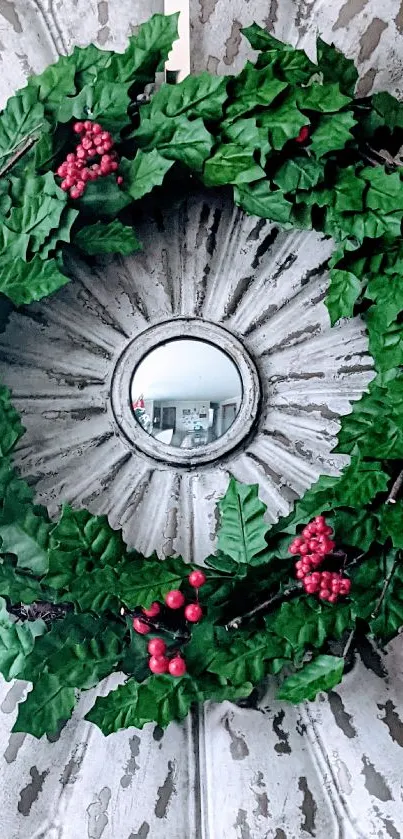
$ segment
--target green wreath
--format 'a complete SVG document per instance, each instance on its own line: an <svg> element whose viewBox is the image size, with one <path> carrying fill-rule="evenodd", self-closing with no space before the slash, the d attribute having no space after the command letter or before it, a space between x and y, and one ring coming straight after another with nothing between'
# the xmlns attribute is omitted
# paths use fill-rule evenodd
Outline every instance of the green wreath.
<svg viewBox="0 0 403 839"><path fill-rule="evenodd" d="M280 43L255 23L243 32L259 56L236 77L190 76L177 85L163 84L150 98L144 92L166 59L176 35L177 17L155 16L141 27L123 54L103 51L92 45L61 58L10 99L0 118L0 290L16 307L43 298L69 282L63 259L72 246L90 255L109 252L126 254L140 247L131 221L145 195L175 177L191 190L195 177L207 187L233 187L235 203L247 212L292 227L321 230L335 240L326 302L332 323L359 312L366 324L376 373L368 391L341 422L337 451L350 455L350 464L339 478L322 477L295 506L291 514L268 529L257 488L232 482L220 504L218 550L194 576L181 558L145 558L127 550L120 534L111 529L106 518L65 507L57 524L33 501L33 492L12 468L12 452L24 431L6 388L0 391L0 521L1 553L0 670L5 677L32 681L33 689L19 706L14 731L53 734L72 713L78 690L87 690L114 671L125 674L123 684L97 700L86 716L106 733L155 720L161 726L185 716L194 701L248 698L256 684L270 674L281 674L280 697L297 702L337 685L362 633L387 643L403 626L402 501L398 499L403 455L402 318L403 106L386 92L362 99L353 99L357 73L352 61L318 38L316 65L302 51ZM169 659L150 672L147 646L154 638L155 657ZM311 538L316 540L316 573L305 558ZM293 553L303 553L295 574ZM185 599L192 600L192 611L181 609Z"/></svg>

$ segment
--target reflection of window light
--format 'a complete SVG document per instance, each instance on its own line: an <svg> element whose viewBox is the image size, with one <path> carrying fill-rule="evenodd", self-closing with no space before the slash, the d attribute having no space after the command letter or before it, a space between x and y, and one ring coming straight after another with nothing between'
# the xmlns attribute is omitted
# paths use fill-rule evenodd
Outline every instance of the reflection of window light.
<svg viewBox="0 0 403 839"><path fill-rule="evenodd" d="M214 409L210 408L208 412L208 424L209 428L211 428L213 424L214 418Z"/></svg>

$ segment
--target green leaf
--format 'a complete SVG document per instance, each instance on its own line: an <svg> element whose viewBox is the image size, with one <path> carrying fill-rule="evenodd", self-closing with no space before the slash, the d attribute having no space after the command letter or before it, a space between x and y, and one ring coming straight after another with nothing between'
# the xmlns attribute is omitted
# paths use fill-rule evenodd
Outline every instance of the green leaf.
<svg viewBox="0 0 403 839"><path fill-rule="evenodd" d="M335 182L334 189L335 196L334 205L337 211L341 212L352 211L362 211L364 206L364 196L365 184L356 174L354 167L347 167L340 172Z"/></svg>
<svg viewBox="0 0 403 839"><path fill-rule="evenodd" d="M255 215L285 224L289 221L293 205L285 199L281 190L274 191L267 180L263 180L251 186L248 185L236 186L234 190L234 201L238 205L246 212L251 215Z"/></svg>
<svg viewBox="0 0 403 839"><path fill-rule="evenodd" d="M0 291L12 300L15 305L21 305L42 299L68 283L70 279L59 270L58 262L54 259L43 261L38 254L30 261L26 262L20 258L15 259L11 262L4 262L0 274Z"/></svg>
<svg viewBox="0 0 403 839"><path fill-rule="evenodd" d="M396 275L388 276L386 273L370 278L366 290L365 297L373 300L387 312L387 319L390 324L403 309L403 284L400 275Z"/></svg>
<svg viewBox="0 0 403 839"><path fill-rule="evenodd" d="M18 441L24 435L24 428L20 420L20 416L11 403L11 393L6 387L0 385L0 456L3 457L9 454L13 449Z"/></svg>
<svg viewBox="0 0 403 839"><path fill-rule="evenodd" d="M249 681L255 684L262 680L268 670L264 662L269 659L277 659L287 657L287 644L282 640L266 631L261 631L248 638L243 634L233 637L227 649L217 651L208 666L208 670L226 679L237 686Z"/></svg>
<svg viewBox="0 0 403 839"><path fill-rule="evenodd" d="M142 119L139 129L134 132L134 136L137 142L148 150L155 148L168 160L178 160L196 171L201 171L204 162L209 155L213 144L213 137L206 129L202 119L190 121L183 115L178 117L168 118L158 112L152 119Z"/></svg>
<svg viewBox="0 0 403 839"><path fill-rule="evenodd" d="M335 532L335 540L338 545L348 545L359 548L363 551L367 551L377 538L377 522L375 517L367 510L357 510L343 509L335 511L333 519L333 525Z"/></svg>
<svg viewBox="0 0 403 839"><path fill-rule="evenodd" d="M381 371L387 371L401 366L403 355L403 331L400 323L394 320L395 314L395 304L389 306L372 306L367 313L367 321L369 332L369 340L370 350L376 362L377 369Z"/></svg>
<svg viewBox="0 0 403 839"><path fill-rule="evenodd" d="M334 491L335 501L339 506L356 507L360 508L371 501L378 493L386 491L388 487L388 477L386 473L382 471L381 463L374 461L362 461L357 457L351 459L351 464L344 470L340 478L335 485Z"/></svg>
<svg viewBox="0 0 403 839"><path fill-rule="evenodd" d="M351 272L342 270L332 269L330 273L330 283L325 301L329 313L332 326L342 317L353 317L354 306L361 293L362 287L362 282Z"/></svg>
<svg viewBox="0 0 403 839"><path fill-rule="evenodd" d="M323 175L323 168L319 163L308 157L296 156L285 161L276 172L273 178L274 183L284 192L293 192L297 190L307 190L316 185Z"/></svg>
<svg viewBox="0 0 403 839"><path fill-rule="evenodd" d="M153 188L162 184L166 174L173 165L173 161L165 158L155 149L149 152L144 152L139 148L133 161L122 158L120 162L120 168L124 177L125 189L134 200L138 200L146 194L152 191Z"/></svg>
<svg viewBox="0 0 403 839"><path fill-rule="evenodd" d="M58 602L66 601L75 603L82 612L92 611L96 614L107 611L117 614L120 606L118 595L118 579L116 571L107 566L84 571L58 595ZM52 586L56 586L56 578L49 574L45 581Z"/></svg>
<svg viewBox="0 0 403 839"><path fill-rule="evenodd" d="M286 640L297 653L302 654L306 651L307 645L317 648L321 648L328 637L340 638L351 625L352 620L350 604L346 603L334 605L321 604L314 598L304 596L295 600L283 603L277 613L266 618L266 624L270 632L277 634L282 641Z"/></svg>
<svg viewBox="0 0 403 839"><path fill-rule="evenodd" d="M397 500L395 504L383 504L377 514L380 524L380 529L382 538L385 542L389 537L392 541L392 543L395 548L403 549L403 504L401 500Z"/></svg>
<svg viewBox="0 0 403 839"><path fill-rule="evenodd" d="M30 604L37 600L41 600L45 595L45 588L33 577L25 572L21 572L17 567L15 556L4 556L0 561L0 595L7 598L13 604Z"/></svg>
<svg viewBox="0 0 403 839"><path fill-rule="evenodd" d="M76 67L72 56L61 56L56 63L48 66L43 73L31 76L28 82L28 88L38 89L39 99L45 106L45 113L55 120L61 102L67 97L75 93L76 89L75 80Z"/></svg>
<svg viewBox="0 0 403 839"><path fill-rule="evenodd" d="M232 120L241 115L245 114L259 106L267 108L276 98L287 87L287 83L274 78L272 73L269 68L265 68L258 70L248 63L244 69L236 79L234 83L231 95L231 104L227 107L226 114L227 120Z"/></svg>
<svg viewBox="0 0 403 839"><path fill-rule="evenodd" d="M94 84L87 84L76 97L68 97L62 101L57 114L57 120L62 123L69 122L72 118L98 120L102 123L103 128L117 133L130 122L127 112L130 101L128 93L128 84L98 81Z"/></svg>
<svg viewBox="0 0 403 839"><path fill-rule="evenodd" d="M56 198L48 195L44 195L32 198L21 207L14 207L2 229L3 238L7 251L6 258L10 256L9 252L10 244L13 248L13 255L26 259L27 249L34 252L39 250L52 230L57 229L66 200L66 196L62 193L60 197Z"/></svg>
<svg viewBox="0 0 403 839"><path fill-rule="evenodd" d="M104 734L108 735L123 728L135 727L140 729L149 722L154 722L164 728L173 720L181 720L187 715L192 704L197 698L195 688L191 679L186 675L180 678L176 678L166 675L161 675L156 677L151 677L140 685L131 679L104 697L98 697L93 707L86 716L87 720L96 724Z"/></svg>
<svg viewBox="0 0 403 839"><path fill-rule="evenodd" d="M78 245L83 251L91 255L107 253L118 253L126 255L140 249L140 244L132 227L123 224L117 219L109 223L96 222L95 224L81 228L74 238L74 244Z"/></svg>
<svg viewBox="0 0 403 839"><path fill-rule="evenodd" d="M226 91L229 80L218 76L212 76L206 71L197 76L189 75L182 81L174 85L170 84L163 84L153 96L150 105L145 105L146 115L153 117L158 111L169 117L175 117L185 113L189 119L200 117L209 121L219 120L222 116L223 105L227 97Z"/></svg>
<svg viewBox="0 0 403 839"><path fill-rule="evenodd" d="M17 677L23 669L26 657L30 654L34 647L36 637L42 635L46 630L46 624L41 620L31 621L23 623L16 621L14 622L7 611L4 599L0 597L0 671L8 682Z"/></svg>
<svg viewBox="0 0 403 839"><path fill-rule="evenodd" d="M332 476L323 475L304 493L303 497L295 503L294 509L288 517L282 519L276 524L271 527L268 533L269 543L273 534L280 532L294 534L298 526L306 523L316 516L334 508L334 490L336 483L339 479Z"/></svg>
<svg viewBox="0 0 403 839"><path fill-rule="evenodd" d="M63 210L60 219L59 225L46 239L44 244L39 251L40 258L44 260L49 258L50 255L54 255L60 242L70 242L71 234L71 229L80 212L78 211L66 206Z"/></svg>
<svg viewBox="0 0 403 839"><path fill-rule="evenodd" d="M76 701L74 688L62 686L57 676L50 674L44 674L36 683L24 702L18 705L18 716L12 730L14 732L26 732L38 738L45 734L55 734L59 729L61 723L70 718Z"/></svg>
<svg viewBox="0 0 403 839"><path fill-rule="evenodd" d="M0 159L8 157L27 136L35 133L39 136L41 132L47 131L48 126L44 117L44 107L38 100L38 90L31 87L26 87L9 99L5 108L0 117Z"/></svg>
<svg viewBox="0 0 403 839"><path fill-rule="evenodd" d="M370 392L366 394L357 402L353 403L352 412L341 420L341 427L338 437L338 446L334 449L338 452L351 453L356 445L363 457L372 457L375 452L378 458L403 458L403 419L400 415L399 408L401 394L394 394L393 388L400 383L398 381L394 384L390 382L386 388L379 387L376 383L371 383Z"/></svg>
<svg viewBox="0 0 403 839"><path fill-rule="evenodd" d="M282 148L287 141L295 139L298 135L302 127L309 124L309 119L306 115L302 114L297 105L295 93L288 95L280 105L268 109L257 116L257 122L259 126L267 130L269 140L273 148L278 150Z"/></svg>
<svg viewBox="0 0 403 839"><path fill-rule="evenodd" d="M101 49L93 44L89 44L88 46L84 47L75 46L72 53L69 57L74 65L76 72L77 87L81 89L87 84L93 83L98 77L103 75L103 71L110 65L111 61L114 56L113 52ZM111 81L118 81L115 77Z"/></svg>
<svg viewBox="0 0 403 839"><path fill-rule="evenodd" d="M246 119L241 118L230 124L225 126L224 130L223 130L225 138L234 143L241 146L245 149L248 149L253 152L256 149L260 148L261 142L261 138L255 117L245 118Z"/></svg>
<svg viewBox="0 0 403 839"><path fill-rule="evenodd" d="M218 147L214 155L206 161L203 176L203 180L207 186L234 184L250 183L265 177L265 172L260 166L256 164L251 156L250 150L244 149L241 145L233 144L218 145Z"/></svg>
<svg viewBox="0 0 403 839"><path fill-rule="evenodd" d="M70 506L64 505L59 523L53 529L51 535L51 546L56 551L66 555L66 559L60 558L60 564L65 566L67 574L68 556L75 554L83 560L85 556L93 560L98 564L115 566L126 553L126 548L120 531L116 531L111 528L105 515L94 516L85 510L73 510ZM72 577L77 576L77 569L71 569Z"/></svg>
<svg viewBox="0 0 403 839"><path fill-rule="evenodd" d="M296 95L296 99L299 107L304 110L310 110L317 111L321 113L331 113L339 111L351 102L351 97L345 95L341 92L339 83L326 83L322 85L314 84L297 90Z"/></svg>
<svg viewBox="0 0 403 839"><path fill-rule="evenodd" d="M345 148L346 144L354 139L351 130L356 124L356 120L351 112L346 111L335 115L329 115L321 116L315 129L311 136L310 151L317 157L321 157L326 154Z"/></svg>
<svg viewBox="0 0 403 839"><path fill-rule="evenodd" d="M265 29L254 22L254 23L247 27L241 29L242 34L246 37L253 49L265 51L268 50L276 50L280 52L285 51L293 50L293 47L277 39L273 36Z"/></svg>
<svg viewBox="0 0 403 839"><path fill-rule="evenodd" d="M186 567L180 558L168 558L162 562L154 559L135 558L126 562L119 571L119 576L116 591L123 603L129 608L134 608L140 606L147 608L155 601L162 601L169 590L179 588L183 580L187 575Z"/></svg>
<svg viewBox="0 0 403 839"><path fill-rule="evenodd" d="M80 210L82 209L99 218L111 216L115 217L124 207L131 203L131 198L117 185L115 177L113 175L102 178L102 182L98 181L89 183L84 194L80 199L79 204Z"/></svg>
<svg viewBox="0 0 403 839"><path fill-rule="evenodd" d="M402 103L389 93L385 91L386 92L375 93L371 98L372 107L374 111L380 117L377 121L377 127L385 125L392 131L397 128L403 128L403 107Z"/></svg>
<svg viewBox="0 0 403 839"><path fill-rule="evenodd" d="M317 68L311 61L303 50L294 49L280 51L276 50L269 50L259 55L256 64L257 68L266 67L270 66L273 70L275 76L293 85L298 84L305 84L309 82Z"/></svg>
<svg viewBox="0 0 403 839"><path fill-rule="evenodd" d="M138 87L143 88L145 84L153 82L155 74L158 70L162 70L174 42L178 36L177 26L178 22L178 13L170 15L155 14L146 22L140 26L138 32L129 39L129 45L123 54L114 53L111 61L104 73L99 75L102 80L108 79L122 83L135 83Z"/></svg>
<svg viewBox="0 0 403 839"><path fill-rule="evenodd" d="M49 542L49 534L51 527L50 521L41 509L28 504L23 504L12 496L7 498L0 514L0 537L2 541L2 550L14 554L18 557L18 566L29 570L33 573L40 575L46 573L48 568L47 549Z"/></svg>
<svg viewBox="0 0 403 839"><path fill-rule="evenodd" d="M231 478L226 494L218 503L218 507L220 514L220 525L218 533L218 549L238 563L253 563L257 556L266 549L267 545L265 537L267 530L267 526L264 521L264 515L267 507L260 500L258 496L259 485L248 485L242 484Z"/></svg>
<svg viewBox="0 0 403 839"><path fill-rule="evenodd" d="M366 197L366 206L375 210L380 210L386 213L393 212L397 210L403 210L403 184L398 173L394 172L389 174L381 167L367 167L360 173L360 177L370 185Z"/></svg>
<svg viewBox="0 0 403 839"><path fill-rule="evenodd" d="M341 92L353 97L358 77L358 72L353 61L349 59L332 44L328 44L319 37L317 39L317 62L325 82L339 82Z"/></svg>
<svg viewBox="0 0 403 839"><path fill-rule="evenodd" d="M401 555L396 556L392 550L384 559L379 570L381 581L391 578L379 609L377 603L372 613L375 615L370 622L371 630L374 635L387 641L394 637L400 630L403 624L403 571Z"/></svg>
<svg viewBox="0 0 403 839"><path fill-rule="evenodd" d="M296 704L305 700L314 700L319 691L327 691L333 688L341 681L344 667L344 659L333 656L325 655L320 655L313 660L296 673L285 680L282 685L277 695L276 699L290 701Z"/></svg>

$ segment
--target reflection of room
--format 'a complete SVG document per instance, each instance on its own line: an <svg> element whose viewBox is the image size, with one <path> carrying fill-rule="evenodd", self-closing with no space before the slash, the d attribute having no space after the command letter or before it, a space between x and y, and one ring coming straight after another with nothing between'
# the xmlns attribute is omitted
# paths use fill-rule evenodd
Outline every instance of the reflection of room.
<svg viewBox="0 0 403 839"><path fill-rule="evenodd" d="M211 344L197 340L173 340L157 348L148 354L138 367L132 380L132 405L136 417L143 427L158 440L172 446L186 448L207 444L222 436L232 424L239 410L242 393L240 376L234 364L227 355Z"/></svg>

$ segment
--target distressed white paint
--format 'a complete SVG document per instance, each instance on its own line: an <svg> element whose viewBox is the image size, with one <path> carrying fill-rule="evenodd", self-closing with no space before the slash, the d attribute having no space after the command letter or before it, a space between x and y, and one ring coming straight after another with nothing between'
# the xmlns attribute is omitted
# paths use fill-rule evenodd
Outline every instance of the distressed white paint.
<svg viewBox="0 0 403 839"><path fill-rule="evenodd" d="M190 51L190 0L164 0L164 12L168 15L176 12L180 13L178 25L178 32L179 38L174 44L165 67L166 74L173 73L176 75L176 81L180 83L190 72L190 66L191 62Z"/></svg>
<svg viewBox="0 0 403 839"><path fill-rule="evenodd" d="M403 710L402 701L402 646L400 637L391 644L383 660L388 679L380 679L381 660L372 653L364 655L367 667L359 661L334 694L295 710L273 700L273 689L261 694L257 709L243 709L230 705L210 706L181 726L171 726L163 736L150 725L144 732L129 731L104 739L96 729L74 717L56 743L10 734L18 699L25 693L21 682L2 686L0 717L2 839L216 839L377 839L399 839L403 822L402 789ZM401 91L403 14L398 0L336 0L331 4L313 0L191 0L192 52L196 67L233 73L249 54L236 33L254 18L290 42L312 45L317 29L329 41L333 39L351 55L360 56L361 92L383 88ZM164 6L161 2L62 0L0 0L1 101L23 82L30 67L37 71L73 46L93 40L104 47L123 49L130 29ZM191 516L199 497L199 515L194 517L194 531L182 532L187 554L205 538L209 509L208 496L222 490L214 474L206 472L198 477L185 473L175 493L183 514ZM306 439L317 452L322 434L335 435L338 423L314 411L287 420L289 440ZM139 330L146 321L141 311L133 311L123 290L115 312L119 331ZM276 403L264 419L270 433L278 428L287 406L287 384L274 382ZM163 317L168 303L167 288L161 279L149 284L148 299L154 317ZM108 353L116 336L116 326L104 324L101 336L95 319L87 338ZM141 463L132 488L151 496L157 487L146 462ZM245 298L227 318L236 333L253 313L253 303ZM132 471L126 463L116 484L116 520L126 504L124 489ZM178 308L190 306L198 284L172 288L172 299ZM211 314L222 282L219 270L206 290L204 305ZM80 407L80 396L54 383L60 405ZM48 376L38 374L35 384L38 410L44 410ZM85 299L96 313L108 307L108 290L100 283L97 300ZM103 408L105 397L96 383L88 389L89 404ZM82 314L76 308L70 329L80 343L84 322ZM282 351L289 370L297 368L298 346ZM310 348L310 364L324 351L319 338ZM76 362L88 371L88 351L77 349ZM310 380L310 398L321 396L321 381ZM273 375L282 376L282 359L273 352ZM234 240L234 253L243 277L244 255ZM20 400L33 390L28 379L20 384ZM203 252L195 256L195 277L203 270ZM166 478L157 484L162 496L170 491ZM352 391L336 397L347 409ZM56 341L63 319L52 324ZM77 447L85 444L86 434L77 434ZM282 286L278 288L276 302L281 305ZM329 449L326 439L322 445L327 458ZM284 235L284 253L291 246ZM262 326L262 339L271 339ZM201 497L195 483L204 485Z"/></svg>

